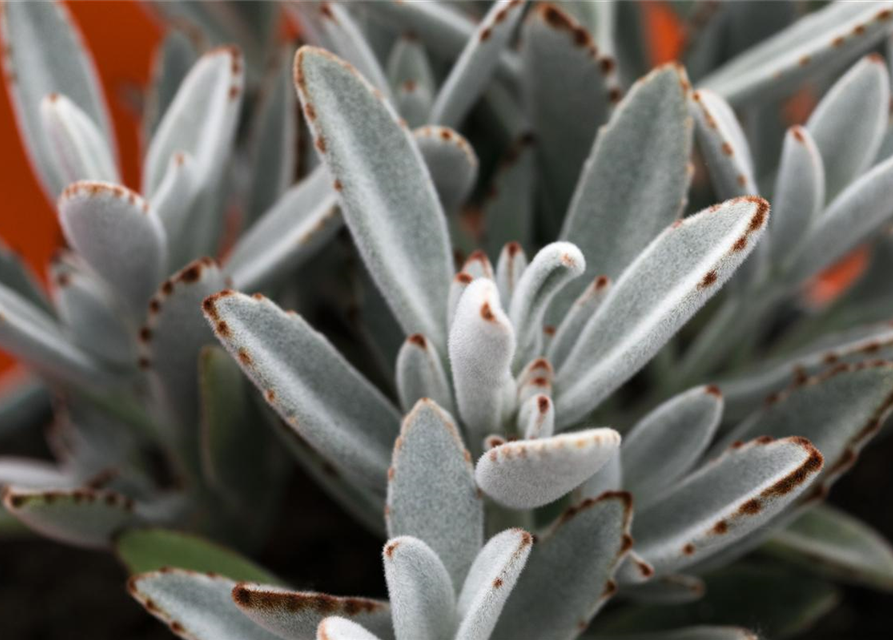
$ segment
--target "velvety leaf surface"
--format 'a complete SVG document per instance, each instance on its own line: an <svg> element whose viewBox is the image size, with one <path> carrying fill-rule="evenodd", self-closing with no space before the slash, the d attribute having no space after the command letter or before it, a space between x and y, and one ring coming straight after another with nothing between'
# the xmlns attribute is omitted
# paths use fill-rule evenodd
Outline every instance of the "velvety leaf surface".
<svg viewBox="0 0 893 640"><path fill-rule="evenodd" d="M226 270L232 276L234 285L241 289L251 291L274 283L277 277L281 280L283 275L301 264L334 235L341 226L341 220L336 203L336 194L332 187L332 181L325 167L318 167L313 173L286 191L240 238L226 264Z"/></svg>
<svg viewBox="0 0 893 640"><path fill-rule="evenodd" d="M131 499L113 491L86 489L30 489L8 486L3 493L3 504L10 513L31 529L48 538L74 546L89 548L106 548L111 544L113 534L140 521Z"/></svg>
<svg viewBox="0 0 893 640"><path fill-rule="evenodd" d="M514 287L509 308L509 318L515 330L517 344L512 368L517 371L534 356L541 353L544 319L547 308L557 294L572 281L582 275L586 269L586 260L578 247L570 242L554 242L542 248L533 258Z"/></svg>
<svg viewBox="0 0 893 640"><path fill-rule="evenodd" d="M758 188L755 182L750 151L740 125L731 109L720 96L705 89L692 93L691 110L693 114L698 142L718 198L723 199L746 195L758 194Z"/></svg>
<svg viewBox="0 0 893 640"><path fill-rule="evenodd" d="M461 622L453 640L487 640L491 636L508 598L525 566L533 544L533 536L522 529L509 529L491 538L475 559L459 595L457 609Z"/></svg>
<svg viewBox="0 0 893 640"><path fill-rule="evenodd" d="M400 436L396 442L389 477L386 517L389 537L412 536L419 539L432 549L446 567L454 585L461 585L469 568L483 543L484 521L483 504L475 483L471 458L451 417L431 400L421 399L404 420Z"/></svg>
<svg viewBox="0 0 893 640"><path fill-rule="evenodd" d="M612 429L597 428L535 440L508 442L490 450L478 460L475 474L478 484L486 494L502 505L517 509L529 509L545 505L559 498L581 484L599 470L620 446L620 435Z"/></svg>
<svg viewBox="0 0 893 640"><path fill-rule="evenodd" d="M615 74L615 63L612 58L600 54L596 43L585 28L564 11L551 4L538 4L526 20L521 33L522 84L525 101L529 109L549 205L556 229L566 210L586 159L589 155L598 129L608 120L612 104L620 99L621 94Z"/></svg>
<svg viewBox="0 0 893 640"><path fill-rule="evenodd" d="M153 137L145 159L143 178L143 190L151 199L159 187L172 157L179 152L186 152L195 159L196 181L203 188L211 186L219 177L227 161L234 136L243 92L244 75L242 54L234 47L222 47L205 53L193 67L178 89L177 94L165 113Z"/></svg>
<svg viewBox="0 0 893 640"><path fill-rule="evenodd" d="M866 524L829 505L820 505L809 510L784 529L776 533L761 550L783 559L803 566L809 570L843 581L859 583L888 591L893 589L893 552L888 541L878 532Z"/></svg>
<svg viewBox="0 0 893 640"><path fill-rule="evenodd" d="M239 610L258 625L285 640L305 640L314 638L321 621L327 617L334 615L356 621L374 631L384 640L393 638L390 607L386 601L365 598L333 596L316 592L294 591L271 585L241 582L232 587L232 599Z"/></svg>
<svg viewBox="0 0 893 640"><path fill-rule="evenodd" d="M236 584L233 580L220 576L172 568L166 569L135 575L128 580L128 591L149 613L168 625L172 632L185 640L278 640L279 636L273 635L241 613L232 600L231 593Z"/></svg>
<svg viewBox="0 0 893 640"><path fill-rule="evenodd" d="M384 549L383 559L396 640L451 640L456 628L456 598L454 585L446 568L436 553L422 541L410 536L401 536L388 541Z"/></svg>
<svg viewBox="0 0 893 640"><path fill-rule="evenodd" d="M454 64L449 74L444 80L433 104L430 117L432 122L442 125L455 127L462 123L464 118L490 80L499 63L500 55L509 42L522 15L525 4L524 0L497 0L481 20Z"/></svg>
<svg viewBox="0 0 893 640"><path fill-rule="evenodd" d="M194 471L198 471L198 440L199 402L198 357L203 347L214 343L213 331L203 319L201 306L203 299L225 287L224 278L216 264L208 257L192 263L163 283L149 303L145 322L140 331L141 367L149 373L166 418L167 435L176 446L185 447L186 462Z"/></svg>
<svg viewBox="0 0 893 640"><path fill-rule="evenodd" d="M628 533L631 516L631 501L628 493L608 493L595 500L587 500L567 510L549 532L538 540L531 553L524 571L510 597L493 635L494 640L570 640L575 638L617 589L611 578L616 564L628 547Z"/></svg>
<svg viewBox="0 0 893 640"><path fill-rule="evenodd" d="M55 151L42 126L40 105L42 100L50 94L63 94L82 110L98 128L110 147L114 145L111 124L95 67L67 8L63 4L55 2L16 2L3 4L0 20L5 47L3 59L8 90L18 125L28 154L50 200L54 202L67 184L57 168Z"/></svg>
<svg viewBox="0 0 893 640"><path fill-rule="evenodd" d="M768 238L770 254L773 263L780 264L787 258L791 249L801 238L804 232L817 218L824 205L826 191L824 166L821 154L808 129L795 125L789 129L785 137L773 198L773 209Z"/></svg>
<svg viewBox="0 0 893 640"><path fill-rule="evenodd" d="M654 568L657 576L676 572L733 543L767 522L784 508L791 505L816 479L823 464L823 455L805 438L792 437L773 441L756 440L730 449L719 458L688 477L654 505L637 513L633 529L637 552Z"/></svg>
<svg viewBox="0 0 893 640"><path fill-rule="evenodd" d="M45 136L49 146L53 153L52 157L62 184L67 184L81 180L89 179L113 182L120 181L112 152L101 131L80 108L65 96L53 93L45 97L40 104L40 114Z"/></svg>
<svg viewBox="0 0 893 640"><path fill-rule="evenodd" d="M634 495L637 509L642 509L659 497L660 493L670 488L688 471L694 466L706 450L721 420L723 408L723 400L717 388L712 386L702 386L674 396L653 410L634 426L626 436L620 450L623 473L623 487Z"/></svg>
<svg viewBox="0 0 893 640"><path fill-rule="evenodd" d="M761 637L785 638L807 629L839 602L839 594L831 584L811 576L798 575L777 567L738 565L705 576L706 594L702 600L686 605L669 606L662 604L630 607L615 614L607 614L596 621L597 637L649 632L654 633L662 630L690 625L741 625L747 628L760 629ZM753 640L754 634L731 636L743 640ZM699 640L705 636L694 635Z"/></svg>
<svg viewBox="0 0 893 640"><path fill-rule="evenodd" d="M495 258L508 244L513 242L520 247L531 246L536 181L534 177L536 168L534 144L530 135L524 135L514 141L503 157L497 170L483 205L484 210L485 244L489 255ZM506 305L510 302L510 297L506 297L500 285L500 290ZM521 277L519 271L516 277Z"/></svg>
<svg viewBox="0 0 893 640"><path fill-rule="evenodd" d="M126 304L131 313L140 314L163 275L167 258L166 235L160 220L147 201L127 188L109 183L95 182L78 182L66 188L59 201L60 224L68 242L92 269L108 283Z"/></svg>
<svg viewBox="0 0 893 640"><path fill-rule="evenodd" d="M819 73L824 69L873 46L890 30L891 2L848 3L836 2L806 16L782 31L745 51L723 65L701 81L701 86L716 92L735 106L760 97L790 93L801 82Z"/></svg>
<svg viewBox="0 0 893 640"><path fill-rule="evenodd" d="M429 398L450 414L455 412L451 388L441 355L437 353L433 345L420 334L414 334L405 341L398 354L396 365L396 381L401 407L404 412L409 412L420 399Z"/></svg>
<svg viewBox="0 0 893 640"><path fill-rule="evenodd" d="M806 128L812 136L821 155L825 173L827 194L833 197L867 169L875 158L882 141L887 124L890 99L889 74L884 59L878 55L870 55L860 61L835 83L815 108L806 124Z"/></svg>
<svg viewBox="0 0 893 640"><path fill-rule="evenodd" d="M578 297L565 315L558 327L546 354L554 367L560 368L570 353L574 348L588 320L593 317L605 298L610 289L611 283L610 279L605 276L598 276Z"/></svg>
<svg viewBox="0 0 893 640"><path fill-rule="evenodd" d="M96 360L86 352L72 343L65 337L63 328L42 309L35 306L16 292L0 284L0 343L6 351L38 370L74 383L107 381L105 374Z"/></svg>
<svg viewBox="0 0 893 640"><path fill-rule="evenodd" d="M689 183L688 164L691 151L692 123L687 108L688 81L680 66L664 66L653 71L630 90L598 137L582 172L559 238L574 242L586 257L587 269L577 286L570 286L556 304L556 313L568 308L576 296L597 276L618 277L661 231L678 217L685 203Z"/></svg>
<svg viewBox="0 0 893 640"><path fill-rule="evenodd" d="M455 212L463 203L473 188L477 176L479 161L468 141L457 132L447 127L428 125L413 131L413 136L424 159L444 209L448 213Z"/></svg>
<svg viewBox="0 0 893 640"><path fill-rule="evenodd" d="M376 636L366 630L361 626L347 619L339 617L330 617L323 620L320 624L317 631L317 640L379 640Z"/></svg>
<svg viewBox="0 0 893 640"><path fill-rule="evenodd" d="M450 330L449 354L458 409L472 447L490 433L501 431L503 416L515 407L506 407L506 389L515 386L509 371L515 347L515 336L510 320L502 310L496 285L489 278L478 278L469 284L460 298Z"/></svg>
<svg viewBox="0 0 893 640"><path fill-rule="evenodd" d="M729 443L761 436L777 438L793 433L809 439L825 458L825 468L818 478L825 489L854 463L860 450L879 430L890 410L890 402L893 392L893 363L869 361L865 363L849 365L842 364L816 376L808 377L787 391L772 399L768 405L756 411L719 442L714 449L714 454Z"/></svg>
<svg viewBox="0 0 893 640"><path fill-rule="evenodd" d="M675 223L652 241L617 282L582 332L577 345L556 375L558 427L566 426L580 420L649 360L666 342L721 286L752 250L768 221L768 203L763 199L746 197L728 201Z"/></svg>
<svg viewBox="0 0 893 640"><path fill-rule="evenodd" d="M392 405L373 387L319 334L297 315L287 313L265 298L257 299L242 294L226 291L206 300L203 309L218 338L287 424L344 475L377 494L384 494L387 469L393 443L399 429L400 415Z"/></svg>
<svg viewBox="0 0 893 640"><path fill-rule="evenodd" d="M452 267L452 260L445 219L422 157L409 132L398 123L398 117L393 110L353 68L323 50L303 46L295 58L295 74L298 93L314 134L316 148L338 185L339 202L344 216L366 265L406 334L422 333L440 348L446 344L443 322Z"/></svg>

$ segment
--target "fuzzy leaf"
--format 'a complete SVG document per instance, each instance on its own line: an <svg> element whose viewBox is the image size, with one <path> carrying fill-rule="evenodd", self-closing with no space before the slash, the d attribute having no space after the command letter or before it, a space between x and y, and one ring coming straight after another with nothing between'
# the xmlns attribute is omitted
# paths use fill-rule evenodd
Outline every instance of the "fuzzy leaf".
<svg viewBox="0 0 893 640"><path fill-rule="evenodd" d="M113 147L112 127L95 67L67 8L59 2L12 2L2 6L2 32L5 45L4 63L8 90L27 152L50 200L54 201L68 184L58 170L56 162L57 153L42 127L40 102L50 94L64 94L98 127L109 149Z"/></svg>
<svg viewBox="0 0 893 640"><path fill-rule="evenodd" d="M490 256L495 256L511 242L520 247L531 246L531 236L533 235L535 194L534 189L536 185L534 148L531 136L525 134L514 141L509 149L504 155L495 175L490 190L484 203L485 244ZM506 297L500 288L505 304L509 305L510 297ZM514 276L520 278L520 270Z"/></svg>
<svg viewBox="0 0 893 640"><path fill-rule="evenodd" d="M160 46L153 56L151 85L149 86L143 118L143 131L146 139L151 139L167 109L173 101L181 84L198 59L197 43L186 30L169 24Z"/></svg>
<svg viewBox="0 0 893 640"><path fill-rule="evenodd" d="M361 626L347 619L339 617L327 617L320 624L317 631L317 640L378 640L378 637L369 632Z"/></svg>
<svg viewBox="0 0 893 640"><path fill-rule="evenodd" d="M652 411L636 424L627 435L620 450L624 481L623 486L635 496L637 509L641 510L656 499L663 490L673 487L680 478L696 464L706 450L720 422L723 411L723 401L718 388L711 386L695 388L671 398Z"/></svg>
<svg viewBox="0 0 893 640"><path fill-rule="evenodd" d="M440 354L435 351L433 345L420 334L414 334L405 341L399 352L396 365L396 380L401 406L404 412L409 412L421 398L430 398L450 414L455 412L450 385Z"/></svg>
<svg viewBox="0 0 893 640"><path fill-rule="evenodd" d="M400 415L392 405L354 369L343 358L331 345L299 316L287 314L267 299L255 299L242 294L227 291L207 299L203 305L205 315L215 328L218 338L286 423L344 475L379 496L385 493L386 472L393 442L399 429Z"/></svg>
<svg viewBox="0 0 893 640"><path fill-rule="evenodd" d="M414 38L403 35L397 39L390 52L387 67L387 73L394 95L394 102L398 111L407 121L409 126L415 128L427 122L436 89L436 83L423 45Z"/></svg>
<svg viewBox="0 0 893 640"><path fill-rule="evenodd" d="M832 197L836 195L869 167L876 156L882 142L887 125L890 99L889 74L883 58L876 54L865 57L836 82L813 111L806 125L821 155L825 172L827 193Z"/></svg>
<svg viewBox="0 0 893 640"><path fill-rule="evenodd" d="M470 283L460 297L450 331L449 352L457 403L461 417L471 443L478 443L489 433L501 431L502 417L512 410L513 406L506 407L505 389L515 386L509 371L515 346L514 332L510 321L502 310L496 285L489 278L480 278Z"/></svg>
<svg viewBox="0 0 893 640"><path fill-rule="evenodd" d="M195 159L190 154L177 152L170 159L167 170L161 183L153 196L153 207L165 229L168 249L167 273L179 270L194 258L196 249L194 225L196 214L200 213L201 200L197 197L199 193L198 177Z"/></svg>
<svg viewBox="0 0 893 640"><path fill-rule="evenodd" d="M390 0L375 6L375 11L369 12L369 17L380 21L382 25L402 33L413 33L430 48L432 53L446 60L456 60L475 34L476 26L472 19L464 12L453 6L436 3L408 3ZM519 60L509 49L504 49L500 54L498 69L501 75L515 77L519 72Z"/></svg>
<svg viewBox="0 0 893 640"><path fill-rule="evenodd" d="M628 493L607 493L596 500L588 500L566 511L557 523L534 547L519 581L511 595L494 633L494 640L570 640L577 637L582 626L588 623L617 589L611 578L617 563L628 548L628 537L632 503Z"/></svg>
<svg viewBox="0 0 893 640"><path fill-rule="evenodd" d="M787 527L775 534L762 550L787 561L801 565L809 570L845 581L859 583L889 591L893 588L893 550L881 534L862 522L831 506L821 505L808 511Z"/></svg>
<svg viewBox="0 0 893 640"><path fill-rule="evenodd" d="M65 96L53 93L45 97L40 104L40 114L46 140L52 151L57 173L63 185L87 179L115 182L120 182L114 158L102 133L94 122L75 104Z"/></svg>
<svg viewBox="0 0 893 640"><path fill-rule="evenodd" d="M296 7L303 17L315 27L325 47L350 64L376 88L390 98L390 88L384 73L362 31L345 6L336 2L314 2L312 3L296 3Z"/></svg>
<svg viewBox="0 0 893 640"><path fill-rule="evenodd" d="M43 311L49 314L54 314L54 310L48 299L43 286L31 268L22 257L12 250L0 238L0 285L10 289Z"/></svg>
<svg viewBox="0 0 893 640"><path fill-rule="evenodd" d="M179 448L191 470L197 472L199 467L198 448L199 433L195 426L199 419L199 404L198 357L203 347L214 343L214 335L202 317L201 306L203 299L225 287L224 279L215 263L209 257L193 262L164 283L153 297L149 305L145 323L140 331L141 367L148 370L167 419L167 435L171 444Z"/></svg>
<svg viewBox="0 0 893 640"><path fill-rule="evenodd" d="M384 566L392 612L396 640L449 640L453 636L456 626L456 600L454 584L440 557L422 541L408 535L390 539L384 549Z"/></svg>
<svg viewBox="0 0 893 640"><path fill-rule="evenodd" d="M581 499L586 498L597 498L605 492L612 491L619 491L623 486L622 478L623 474L621 463L620 449L618 449L609 459L600 470L585 482L575 491L574 496Z"/></svg>
<svg viewBox="0 0 893 640"><path fill-rule="evenodd" d="M687 80L680 66L664 66L653 71L631 90L598 137L578 182L560 237L575 243L586 257L587 269L577 286L568 287L556 304L556 311L561 312L568 308L576 296L598 275L617 278L660 232L678 216L684 205L689 184L688 165L691 149L692 123L686 107Z"/></svg>
<svg viewBox="0 0 893 640"><path fill-rule="evenodd" d="M285 192L267 212L239 239L226 265L227 272L232 275L234 285L240 289L251 290L271 284L273 280L297 267L333 236L341 226L341 218L338 214L335 195L330 177L325 168L319 167L309 176Z"/></svg>
<svg viewBox="0 0 893 640"><path fill-rule="evenodd" d="M457 605L458 614L461 621L453 640L487 640L493 631L505 604L525 565L533 545L533 537L528 533L520 529L509 529L491 538L478 555L461 590Z"/></svg>
<svg viewBox="0 0 893 640"><path fill-rule="evenodd" d="M890 409L890 399L893 392L893 362L872 362L850 365L842 364L826 372L805 380L754 413L726 436L715 447L714 452L737 440L747 440L760 436L778 438L793 433L809 439L825 458L825 469L818 477L825 488L854 463L859 451L879 429Z"/></svg>
<svg viewBox="0 0 893 640"><path fill-rule="evenodd" d="M483 506L475 482L471 458L451 417L431 400L424 399L419 401L404 420L400 436L395 447L389 479L386 518L390 537L409 535L420 539L434 551L447 568L453 584L461 585L469 568L483 543Z"/></svg>
<svg viewBox="0 0 893 640"><path fill-rule="evenodd" d="M705 582L696 576L680 575L669 575L646 582L625 587L622 595L638 602L672 605L676 605L699 601L704 596L705 590Z"/></svg>
<svg viewBox="0 0 893 640"><path fill-rule="evenodd" d="M822 157L808 129L795 125L789 129L785 137L773 198L773 211L768 234L769 246L773 264L782 263L810 225L814 223L823 207L825 199L825 174Z"/></svg>
<svg viewBox="0 0 893 640"><path fill-rule="evenodd" d="M109 284L127 305L131 313L140 314L162 277L167 260L165 231L155 212L146 201L137 194L121 186L99 182L78 182L66 188L59 201L60 222L67 240L89 266Z"/></svg>
<svg viewBox="0 0 893 640"><path fill-rule="evenodd" d="M752 162L749 148L740 125L731 109L720 96L708 90L699 90L692 93L691 110L693 114L698 141L717 196L722 200L738 196L758 194L758 188L754 179Z"/></svg>
<svg viewBox="0 0 893 640"><path fill-rule="evenodd" d="M522 78L525 101L529 108L550 210L557 227L569 204L585 161L590 152L598 130L608 119L613 103L620 99L621 94L615 75L615 65L612 58L598 55L597 47L587 30L562 10L550 4L539 4L530 14L523 27L521 38L521 57L524 70Z"/></svg>
<svg viewBox="0 0 893 640"><path fill-rule="evenodd" d="M242 613L233 602L231 593L236 585L234 581L224 577L180 569L166 569L135 575L128 580L128 591L149 613L168 625L174 633L185 640L279 640L279 636L274 635L256 624Z"/></svg>
<svg viewBox="0 0 893 640"><path fill-rule="evenodd" d="M791 92L801 82L850 57L873 46L889 32L892 4L888 2L853 3L836 2L806 16L789 27L738 55L702 80L701 85L719 94L734 106L758 97L762 99Z"/></svg>
<svg viewBox="0 0 893 640"><path fill-rule="evenodd" d="M35 306L16 292L0 284L0 344L6 352L41 371L77 384L108 381L108 377L94 358L64 337L63 328L41 309Z"/></svg>
<svg viewBox="0 0 893 640"><path fill-rule="evenodd" d="M718 289L749 254L765 227L768 217L768 203L762 199L746 197L728 201L675 223L656 238L624 273L582 332L577 345L556 375L558 427L576 423L645 364L670 338Z"/></svg>
<svg viewBox="0 0 893 640"><path fill-rule="evenodd" d="M152 199L161 184L170 161L178 151L187 153L195 159L196 183L203 189L214 186L226 165L236 129L243 88L243 57L235 47L224 47L210 51L202 56L183 81L175 97L158 126L147 151L143 176L143 191Z"/></svg>
<svg viewBox="0 0 893 640"><path fill-rule="evenodd" d="M524 439L528 440L551 437L554 433L554 406L549 397L543 393L529 398L520 406L518 418L518 432L522 434Z"/></svg>
<svg viewBox="0 0 893 640"><path fill-rule="evenodd" d="M442 85L432 107L430 119L434 123L455 127L461 123L488 83L496 70L502 51L508 45L517 24L523 14L524 0L498 0L492 6L472 34Z"/></svg>
<svg viewBox="0 0 893 640"><path fill-rule="evenodd" d="M732 379L720 385L727 407L726 414L738 418L749 415L756 403L764 401L774 392L780 391L785 387L809 376L818 374L832 364L842 363L855 363L887 352L893 345L893 328L886 324L863 327L829 335L815 343L808 345L792 355L783 356L767 361L755 371Z"/></svg>
<svg viewBox="0 0 893 640"><path fill-rule="evenodd" d="M830 203L798 247L786 274L791 283L799 283L843 257L873 233L893 215L893 201L889 196L889 186L893 170L893 157L873 167L845 189Z"/></svg>
<svg viewBox="0 0 893 640"><path fill-rule="evenodd" d="M346 64L325 51L303 46L296 56L295 71L298 93L315 134L317 148L333 176L340 183L339 200L343 214L366 265L406 334L422 333L439 348L445 347L444 322L452 260L445 219L423 160L409 133L398 124L396 115L388 104L377 97L371 86Z"/></svg>
<svg viewBox="0 0 893 640"><path fill-rule="evenodd" d="M249 580L275 583L280 582L265 570L234 551L198 536L177 531L157 528L147 529L130 529L117 536L114 543L115 552L131 574L136 574L159 570L165 567L174 567L187 570L218 573L234 580Z"/></svg>
<svg viewBox="0 0 893 640"><path fill-rule="evenodd" d="M593 317L610 290L611 280L605 276L598 276L578 297L562 319L550 344L546 355L554 367L560 368L576 345L589 319Z"/></svg>
<svg viewBox="0 0 893 640"><path fill-rule="evenodd" d="M261 627L286 640L307 640L315 637L316 630L322 620L329 616L335 615L353 620L370 628L386 640L392 638L390 608L388 602L364 598L340 597L312 592L297 592L275 586L243 582L235 585L232 590L232 599L241 612Z"/></svg>
<svg viewBox="0 0 893 640"><path fill-rule="evenodd" d="M0 456L0 487L8 485L15 485L32 489L46 489L76 486L77 480L74 476L55 464L43 460L13 456Z"/></svg>
<svg viewBox="0 0 893 640"><path fill-rule="evenodd" d="M477 463L475 476L481 489L500 504L517 509L528 509L542 506L556 500L582 483L596 473L609 459L620 445L620 435L612 429L596 428L537 440L509 442L491 449Z"/></svg>
<svg viewBox="0 0 893 640"><path fill-rule="evenodd" d="M8 486L3 493L3 504L10 513L30 528L48 538L75 546L89 548L104 548L109 546L115 533L140 521L131 499L113 491L86 489L30 489Z"/></svg>
<svg viewBox="0 0 893 640"><path fill-rule="evenodd" d="M676 572L733 543L758 528L795 501L816 478L823 465L823 455L804 438L792 437L766 443L756 440L728 451L718 459L691 475L651 507L637 513L633 529L637 552L654 567L657 577Z"/></svg>
<svg viewBox="0 0 893 640"><path fill-rule="evenodd" d="M760 637L773 638L789 637L807 629L837 604L840 596L831 584L811 576L802 576L780 567L766 567L738 565L704 576L706 585L705 597L699 601L684 605L669 606L662 604L628 607L614 614L607 614L596 622L599 632L598 637L619 640L614 634L622 634L625 640L631 636L637 640L662 640L662 635L644 635L689 625L724 625L735 624L760 629ZM742 632L730 637L735 640L758 640L756 635ZM692 636L692 640L712 640L715 636L703 634ZM666 640L682 640L688 637L670 635Z"/></svg>
<svg viewBox="0 0 893 640"><path fill-rule="evenodd" d="M54 285L53 298L60 318L75 342L85 350L100 359L123 368L132 368L136 359L136 347L132 326L126 321L127 316L107 286L89 271L59 262L52 266Z"/></svg>
<svg viewBox="0 0 893 640"><path fill-rule="evenodd" d="M266 81L251 133L251 185L245 213L250 221L256 220L271 207L293 182L296 166L297 132L296 99L293 88L291 55L279 55L277 71ZM290 53L290 49L281 53Z"/></svg>
<svg viewBox="0 0 893 640"><path fill-rule="evenodd" d="M546 311L553 298L569 283L583 274L586 269L586 260L577 246L569 242L555 242L546 246L538 252L524 271L513 290L509 313L509 317L516 332L517 345L514 358L514 370L516 371L531 358L542 352L541 346L542 328Z"/></svg>
<svg viewBox="0 0 893 640"><path fill-rule="evenodd" d="M426 126L413 131L413 136L425 161L444 209L447 213L456 212L464 202L474 186L478 170L478 159L468 141L457 132L447 127L435 126Z"/></svg>
<svg viewBox="0 0 893 640"><path fill-rule="evenodd" d="M501 302L509 306L517 284L529 264L523 249L519 243L514 241L506 244L499 255L496 272L496 280Z"/></svg>

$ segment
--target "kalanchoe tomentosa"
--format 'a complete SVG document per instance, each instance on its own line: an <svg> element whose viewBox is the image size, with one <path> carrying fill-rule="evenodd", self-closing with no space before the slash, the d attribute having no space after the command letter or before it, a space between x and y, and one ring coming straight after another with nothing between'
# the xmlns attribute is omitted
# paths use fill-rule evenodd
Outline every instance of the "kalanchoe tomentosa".
<svg viewBox="0 0 893 640"><path fill-rule="evenodd" d="M873 49L890 32L890 3L834 3L795 22L793 4L724 3L707 19L689 17L702 31L680 64L647 69L635 47L640 8L630 3L537 5L499 0L476 21L445 3L388 3L353 7L331 3L289 4L310 43L295 56L293 81L319 163L241 238L220 271L206 258L166 281L151 300L140 349L185 442L175 446L210 482L239 483L237 455L218 455L250 414L238 365L279 417L265 416L307 469L367 527L389 537L382 553L390 602L290 590L271 575L195 541L141 533L123 535L117 549L134 571L150 570L136 559L173 557L170 547L217 558L133 576L132 595L186 638L571 639L654 630L659 638L746 638L752 634L734 626L681 627L704 620L685 606L702 598L717 625L743 621L709 600L726 585L744 584L753 598L773 575L734 561L755 548L796 560L817 553L830 572L890 588L893 558L873 532L818 503L887 418L893 386L890 327L873 325L893 312L882 277L890 241L882 237L866 278L827 315L810 313L797 302L803 283L877 233L893 214L889 196L888 65ZM77 183L61 199L63 226L78 256L103 278L124 304L139 310L161 278L141 238L185 238L150 222L165 185L176 188L176 144L191 140L190 116L207 98L204 82L221 96L208 112L233 124L231 75L240 65L227 48L228 62L202 80L200 61L164 115L147 159L148 217L135 215L143 202L116 187ZM370 281L349 316L365 359L339 350L305 318L254 292L310 254L293 243L311 233L323 244L343 218ZM35 529L77 543L82 528L102 542L131 521L110 520L95 533L97 517L83 510L84 489L62 506L45 491L8 490L8 508ZM786 127L778 103L807 80L826 91L804 126ZM97 236L133 217L127 262L112 270ZM217 137L201 134L192 152L217 168L207 193L220 195L223 159ZM827 606L829 592L819 589L778 624L785 634ZM112 166L107 154L74 145L90 171ZM35 365L67 367L67 342ZM615 595L627 605L592 623L595 614ZM2 290L23 323L32 309ZM198 322L199 307L231 362ZM60 122L85 120L64 102ZM174 316L163 314L180 287L185 288ZM678 618L655 614L655 605L670 603ZM484 158L506 157L487 177ZM202 211L219 223L219 201ZM194 572L219 562L221 575ZM200 415L204 422L200 446L193 429ZM8 342L23 352L23 331Z"/></svg>

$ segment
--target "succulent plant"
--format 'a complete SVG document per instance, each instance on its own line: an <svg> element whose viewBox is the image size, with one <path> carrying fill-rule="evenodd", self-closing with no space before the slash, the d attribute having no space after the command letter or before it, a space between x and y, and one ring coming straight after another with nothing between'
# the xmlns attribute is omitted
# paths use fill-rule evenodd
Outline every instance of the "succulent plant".
<svg viewBox="0 0 893 640"><path fill-rule="evenodd" d="M634 3L536 5L500 0L470 15L444 3L286 4L308 42L294 58L294 85L317 159L293 187L293 97L281 72L254 129L261 153L246 161L236 136L243 61L232 47L205 53L184 79L154 129L144 165L143 197L119 185L94 73L60 7L5 4L4 28L24 136L73 250L56 266L57 298L51 307L13 259L0 287L0 343L36 369L68 402L74 428L61 436L73 463L59 468L14 459L0 462L7 509L35 530L65 542L115 548L134 574L128 588L144 607L183 638L387 639L747 638L770 607L757 599L777 578L737 560L755 549L796 563L819 557L817 570L886 589L893 585L893 555L871 528L821 504L832 485L882 427L893 399L888 287L891 155L889 66L876 50L891 31L892 3L833 3L797 20L793 4L726 3L685 19L699 31L683 61L647 70ZM247 425L265 421L335 500L381 537L389 601L298 591L252 563L196 537L138 526L169 523L235 541L233 514L269 514L281 480L275 445ZM802 288L825 269L867 241L877 245L863 280L824 310L802 304ZM303 263L301 286L337 307L351 337L337 344L306 314L283 310L297 295L282 283ZM169 452L188 489L164 494L133 458L136 443L147 439ZM217 266L221 220L231 189L256 218ZM784 122L780 102L807 82L825 91L803 127ZM817 587L774 623L783 636L826 609L829 592ZM721 597L737 585L756 600L752 619L729 612ZM173 5L215 34L214 10ZM41 32L46 48L18 46L16 35ZM244 47L257 60L268 47L255 31ZM329 242L344 221L353 246ZM248 170L250 190L227 182ZM185 514L198 505L208 510L196 523ZM245 24L269 25L265 8ZM623 604L592 622L613 597ZM111 481L119 492L85 489ZM700 615L687 608L706 597Z"/></svg>

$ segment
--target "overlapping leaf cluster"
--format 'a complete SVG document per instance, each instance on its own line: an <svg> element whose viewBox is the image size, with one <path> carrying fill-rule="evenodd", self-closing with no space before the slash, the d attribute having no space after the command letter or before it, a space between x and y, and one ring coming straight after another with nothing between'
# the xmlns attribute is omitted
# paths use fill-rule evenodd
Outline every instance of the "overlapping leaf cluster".
<svg viewBox="0 0 893 640"><path fill-rule="evenodd" d="M6 4L3 21L11 95L33 166L57 208L69 248L53 265L52 303L10 254L0 275L0 343L37 374L6 401L6 414L36 405L48 388L63 398L52 443L60 464L0 459L7 511L43 535L82 546L114 546L131 569L130 593L181 637L227 639L567 639L581 637L746 638L742 625L793 633L834 603L832 587L816 582L783 612L763 593L799 574L737 561L753 550L889 590L893 580L893 555L875 532L822 503L830 487L883 425L893 399L889 287L891 192L889 65L879 53L893 26L891 3L833 3L801 18L794 3L675 7L692 33L683 63L646 68L641 40L644 7L631 3L543 4L498 0L476 15L441 3L295 3L282 6L308 43L267 79L256 101L258 60L269 57L278 4L162 5L171 18L195 20L213 42L239 35L245 54L230 45L196 56L191 40L174 30L161 53L140 194L118 184L114 144L96 75L64 8L51 4ZM388 602L291 590L281 580L230 552L188 535L143 526L169 525L249 546L276 506L283 468L272 435L282 440L332 497L383 538ZM874 256L860 282L828 307L814 311L802 303L803 286L866 241ZM803 126L785 120L784 102L796 91L822 95ZM142 452L162 451L175 482L164 483ZM319 307L334 309L342 334L312 318ZM729 610L724 595L738 588L754 603ZM230 237L222 230L232 208L242 212ZM593 623L594 616L614 596L622 605ZM351 242L332 239L344 223ZM295 153L298 131L308 143Z"/></svg>

